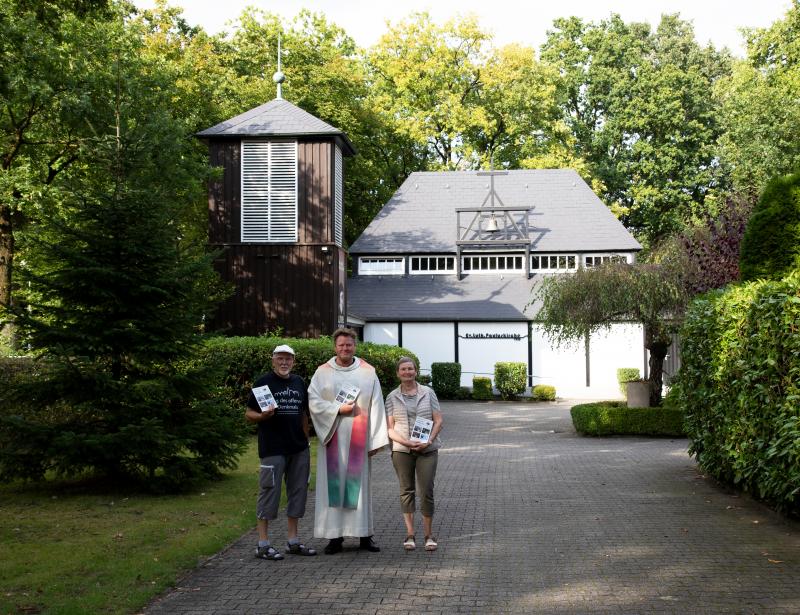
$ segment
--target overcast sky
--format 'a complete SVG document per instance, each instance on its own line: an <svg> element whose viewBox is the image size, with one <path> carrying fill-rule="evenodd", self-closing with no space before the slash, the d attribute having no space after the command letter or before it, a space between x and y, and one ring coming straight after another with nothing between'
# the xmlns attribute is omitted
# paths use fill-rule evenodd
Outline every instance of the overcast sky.
<svg viewBox="0 0 800 615"><path fill-rule="evenodd" d="M537 47L543 42L554 18L576 15L589 20L603 19L613 12L619 13L625 21L646 21L655 26L663 13L679 13L682 18L693 21L697 38L703 44L710 41L718 48L726 46L737 55L744 55L744 47L738 30L742 27L765 27L783 16L790 6L790 0L597 0L434 0L222 0L171 0L171 4L183 7L186 20L193 25L200 25L212 34L227 28L226 23L237 17L245 6L254 6L292 19L302 7L325 14L329 20L339 25L362 46L371 46L386 30L386 21L395 23L415 11L428 11L434 20L441 23L454 16L471 13L477 15L482 26L493 33L496 46L514 42ZM153 7L153 0L134 0L138 7Z"/></svg>

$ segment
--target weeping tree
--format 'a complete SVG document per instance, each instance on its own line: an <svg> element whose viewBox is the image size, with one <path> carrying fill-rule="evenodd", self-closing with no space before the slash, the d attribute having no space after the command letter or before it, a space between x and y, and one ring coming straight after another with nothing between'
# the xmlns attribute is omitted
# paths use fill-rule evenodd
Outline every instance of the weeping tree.
<svg viewBox="0 0 800 615"><path fill-rule="evenodd" d="M687 301L687 296L679 268L668 262L656 264L635 264L609 263L596 268L580 269L573 274L551 276L544 279L537 292L534 303L542 302L535 318L542 326L547 336L558 345L566 345L581 341L596 331L607 329L617 322L632 321L643 323L645 330L645 346L649 352L649 369L650 403L654 406L660 405L664 362L671 340L671 336L677 329Z"/></svg>

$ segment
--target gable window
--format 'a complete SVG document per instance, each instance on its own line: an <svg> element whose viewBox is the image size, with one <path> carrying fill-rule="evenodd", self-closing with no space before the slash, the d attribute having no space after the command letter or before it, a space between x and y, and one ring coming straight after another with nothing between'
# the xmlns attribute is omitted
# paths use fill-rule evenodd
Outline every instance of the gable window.
<svg viewBox="0 0 800 615"><path fill-rule="evenodd" d="M598 255L588 255L584 257L584 266L588 268L595 267L608 262L621 263L627 263L628 259L626 255L622 254L602 254Z"/></svg>
<svg viewBox="0 0 800 615"><path fill-rule="evenodd" d="M455 273L455 257L451 256L412 256L410 259L410 274L425 274L429 273L440 274L448 274Z"/></svg>
<svg viewBox="0 0 800 615"><path fill-rule="evenodd" d="M358 275L401 275L405 273L405 259L402 257L360 257L358 263Z"/></svg>
<svg viewBox="0 0 800 615"><path fill-rule="evenodd" d="M282 141L242 141L241 162L241 241L246 242L261 242L265 243L294 242L298 241L297 164L297 143Z"/></svg>
<svg viewBox="0 0 800 615"><path fill-rule="evenodd" d="M462 257L462 267L464 272L500 272L523 271L524 257L521 255L510 255L489 254L485 255L471 255Z"/></svg>
<svg viewBox="0 0 800 615"><path fill-rule="evenodd" d="M571 254L537 254L531 256L531 271L542 272L552 272L575 271L577 268L577 255Z"/></svg>

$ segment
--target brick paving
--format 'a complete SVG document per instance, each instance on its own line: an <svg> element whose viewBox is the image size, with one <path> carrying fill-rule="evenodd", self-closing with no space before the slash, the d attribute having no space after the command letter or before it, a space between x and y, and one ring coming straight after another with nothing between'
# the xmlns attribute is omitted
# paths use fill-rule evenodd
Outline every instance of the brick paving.
<svg viewBox="0 0 800 615"><path fill-rule="evenodd" d="M387 453L374 457L372 469L376 538L383 550L376 554L358 551L356 540L346 540L344 553L334 556L292 557L276 562L256 560L252 554L256 536L251 532L180 581L179 587L155 600L144 612L153 615L260 613L303 614L501 613L610 614L689 613L800 614L800 523L782 518L749 498L736 496L700 474L687 452L687 440L626 437L582 438L573 433L567 401L550 404L474 403L444 402L445 448L441 451L436 486L437 509L434 528L439 538L439 551L402 551L404 533L399 507L397 483ZM300 532L320 553L327 541L311 538L313 498ZM284 521L276 521L273 543L284 543Z"/></svg>

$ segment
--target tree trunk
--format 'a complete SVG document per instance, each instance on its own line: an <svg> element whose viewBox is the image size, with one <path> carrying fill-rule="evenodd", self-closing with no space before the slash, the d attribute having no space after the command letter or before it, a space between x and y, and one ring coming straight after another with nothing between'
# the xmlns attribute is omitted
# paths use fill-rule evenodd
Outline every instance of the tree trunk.
<svg viewBox="0 0 800 615"><path fill-rule="evenodd" d="M11 292L12 270L14 251L14 243L12 213L11 209L8 205L0 204L0 307L8 308L11 304Z"/></svg>
<svg viewBox="0 0 800 615"><path fill-rule="evenodd" d="M651 407L656 407L661 405L662 399L663 371L664 361L671 343L663 340L658 340L651 343L648 347L650 353L649 364L650 402Z"/></svg>

